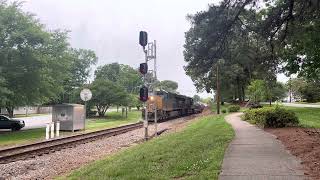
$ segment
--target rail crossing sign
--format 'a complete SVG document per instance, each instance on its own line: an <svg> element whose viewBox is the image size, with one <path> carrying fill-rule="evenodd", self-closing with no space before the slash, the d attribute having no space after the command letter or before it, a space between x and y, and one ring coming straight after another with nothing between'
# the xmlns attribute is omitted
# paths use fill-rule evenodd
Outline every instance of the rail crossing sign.
<svg viewBox="0 0 320 180"><path fill-rule="evenodd" d="M87 88L83 89L80 93L80 96L82 100L86 102L87 101L89 101L92 97L92 92L88 89Z"/></svg>

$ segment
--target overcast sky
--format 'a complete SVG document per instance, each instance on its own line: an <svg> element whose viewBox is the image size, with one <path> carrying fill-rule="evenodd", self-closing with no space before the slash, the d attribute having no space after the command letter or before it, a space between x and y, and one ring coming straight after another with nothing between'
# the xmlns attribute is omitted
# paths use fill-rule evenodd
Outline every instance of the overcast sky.
<svg viewBox="0 0 320 180"><path fill-rule="evenodd" d="M184 33L189 29L190 25L186 18L186 14L191 14L208 9L208 4L216 3L220 0L116 0L25 0L23 7L24 10L34 13L41 22L49 29L66 29L71 31L70 36L70 42L73 47L90 49L94 50L99 58L98 65L102 65L114 62L130 65L137 68L139 64L144 61L144 55L141 48L138 43L138 34L140 30L146 30L149 34L149 40L157 40L158 70L158 78L161 80L172 80L179 83L179 93L191 96L196 95L196 90L190 78L185 73L183 67L186 63L184 61L183 55ZM200 96L209 96L205 93L201 93Z"/></svg>
<svg viewBox="0 0 320 180"><path fill-rule="evenodd" d="M190 25L186 18L186 14L191 14L208 9L208 4L216 3L220 0L24 0L24 4L23 9L36 15L43 24L49 29L65 29L70 30L70 42L73 47L90 49L94 50L99 58L98 65L102 65L114 62L131 65L133 67L138 67L139 63L144 62L144 55L138 41L138 34L141 29L149 33L149 40L157 40L158 72L158 78L161 80L172 80L179 83L179 93L191 96L196 95L196 90L190 78L185 73L183 67L185 64L183 56L184 33L189 29ZM283 76L279 76L279 80L284 81L287 79ZM210 96L205 93L199 93L203 97Z"/></svg>

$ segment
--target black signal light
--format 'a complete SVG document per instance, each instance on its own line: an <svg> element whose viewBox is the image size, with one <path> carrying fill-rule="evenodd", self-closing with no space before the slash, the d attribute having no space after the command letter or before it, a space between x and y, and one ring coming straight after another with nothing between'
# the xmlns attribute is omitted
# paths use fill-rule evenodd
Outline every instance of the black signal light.
<svg viewBox="0 0 320 180"><path fill-rule="evenodd" d="M140 31L139 38L139 44L144 47L147 45L148 41L148 36L147 32L143 31Z"/></svg>
<svg viewBox="0 0 320 180"><path fill-rule="evenodd" d="M145 75L146 73L147 75L148 69L148 64L146 63L141 63L140 66L139 70L141 74Z"/></svg>
<svg viewBox="0 0 320 180"><path fill-rule="evenodd" d="M148 88L144 86L141 88L140 89L140 101L145 102L148 100Z"/></svg>

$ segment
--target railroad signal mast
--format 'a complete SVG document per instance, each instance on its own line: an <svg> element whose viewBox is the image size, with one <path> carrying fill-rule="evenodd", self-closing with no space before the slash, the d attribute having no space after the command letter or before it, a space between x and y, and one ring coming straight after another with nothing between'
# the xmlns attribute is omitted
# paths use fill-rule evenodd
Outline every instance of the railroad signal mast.
<svg viewBox="0 0 320 180"><path fill-rule="evenodd" d="M145 62L140 64L140 68L139 69L140 73L144 75L144 86L140 88L140 99L143 103L144 101L145 113L144 123L145 135L145 140L148 140L148 103L147 105L148 95L149 92L147 79L146 77L148 72L148 61L153 60L154 60L154 69L152 70L155 80L157 79L156 66L156 41L148 43L148 36L147 32L143 31L140 31L139 38L139 44L143 47L143 51L145 54ZM155 110L155 134L157 137L157 109L156 104L154 104ZM155 87L153 87L153 95L157 94L156 93ZM151 82L154 83L156 82Z"/></svg>

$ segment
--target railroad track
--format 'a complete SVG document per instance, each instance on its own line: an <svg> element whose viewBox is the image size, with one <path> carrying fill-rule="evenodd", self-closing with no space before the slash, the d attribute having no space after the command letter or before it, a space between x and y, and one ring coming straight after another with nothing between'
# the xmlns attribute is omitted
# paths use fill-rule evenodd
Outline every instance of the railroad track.
<svg viewBox="0 0 320 180"><path fill-rule="evenodd" d="M63 149L75 147L77 145L82 144L96 140L105 137L109 137L121 134L143 127L143 125L140 121L139 123L131 124L118 127L88 133L71 136L44 141L25 145L4 149L0 150L0 164L5 164L11 162L33 158L40 155L47 154Z"/></svg>

